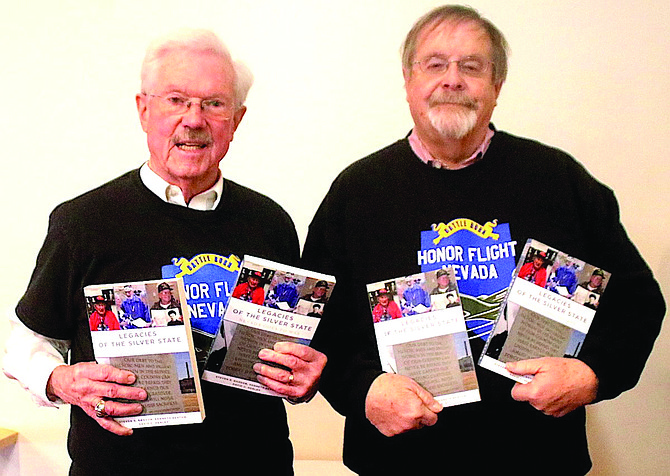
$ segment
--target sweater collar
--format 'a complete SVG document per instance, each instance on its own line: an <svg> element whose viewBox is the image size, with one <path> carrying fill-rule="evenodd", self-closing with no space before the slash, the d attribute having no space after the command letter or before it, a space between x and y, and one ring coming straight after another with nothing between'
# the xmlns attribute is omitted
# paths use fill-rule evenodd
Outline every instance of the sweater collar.
<svg viewBox="0 0 670 476"><path fill-rule="evenodd" d="M423 162L435 168L442 168L450 170L455 170L462 169L471 165L480 160L484 155L488 149L492 138L495 134L495 130L493 126L489 124L486 135L482 143L469 158L457 166L453 167L448 167L438 160L434 159L428 150L419 138L415 129L412 130L408 138L410 146L415 155Z"/></svg>

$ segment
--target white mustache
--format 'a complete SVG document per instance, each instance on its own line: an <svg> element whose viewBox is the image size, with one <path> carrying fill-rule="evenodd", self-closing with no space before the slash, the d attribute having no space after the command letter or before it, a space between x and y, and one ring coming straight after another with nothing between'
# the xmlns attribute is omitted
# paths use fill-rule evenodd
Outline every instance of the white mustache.
<svg viewBox="0 0 670 476"><path fill-rule="evenodd" d="M200 129L187 129L183 135L176 135L171 138L172 143L174 144L195 143L204 145L208 145L212 142L211 137L208 132Z"/></svg>

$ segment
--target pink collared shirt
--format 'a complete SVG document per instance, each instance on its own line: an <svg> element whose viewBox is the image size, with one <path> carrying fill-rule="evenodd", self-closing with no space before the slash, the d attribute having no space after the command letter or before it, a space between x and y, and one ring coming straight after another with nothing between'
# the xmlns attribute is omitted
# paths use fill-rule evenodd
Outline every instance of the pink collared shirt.
<svg viewBox="0 0 670 476"><path fill-rule="evenodd" d="M480 160L486 152L495 133L494 129L488 128L483 142L469 158L458 165L454 166L448 166L438 160L434 159L428 150L418 137L415 129L413 129L408 139L410 146L417 157L423 162L435 168L444 168L450 170L456 170L464 168Z"/></svg>

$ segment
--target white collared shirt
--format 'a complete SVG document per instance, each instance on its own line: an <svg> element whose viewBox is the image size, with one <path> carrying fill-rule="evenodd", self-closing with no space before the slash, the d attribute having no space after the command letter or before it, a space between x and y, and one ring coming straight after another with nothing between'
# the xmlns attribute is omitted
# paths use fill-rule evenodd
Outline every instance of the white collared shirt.
<svg viewBox="0 0 670 476"><path fill-rule="evenodd" d="M171 184L161 177L150 168L147 161L140 169L140 177L144 185L156 195L166 202L202 211L210 211L216 208L220 201L223 190L223 175L219 172L217 181L213 186L193 197L187 205L183 193L179 187Z"/></svg>

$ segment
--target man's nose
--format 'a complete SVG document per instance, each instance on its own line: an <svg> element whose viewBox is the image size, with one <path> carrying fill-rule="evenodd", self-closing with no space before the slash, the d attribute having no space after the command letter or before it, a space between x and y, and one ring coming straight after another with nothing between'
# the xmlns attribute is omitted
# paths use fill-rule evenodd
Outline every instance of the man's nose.
<svg viewBox="0 0 670 476"><path fill-rule="evenodd" d="M201 126L204 122L204 113L201 102L195 101L191 101L187 110L182 117L182 122L190 127L196 127Z"/></svg>
<svg viewBox="0 0 670 476"><path fill-rule="evenodd" d="M459 70L458 63L455 61L450 61L445 72L442 75L440 79L442 87L454 90L460 90L464 89L465 85L464 79Z"/></svg>

